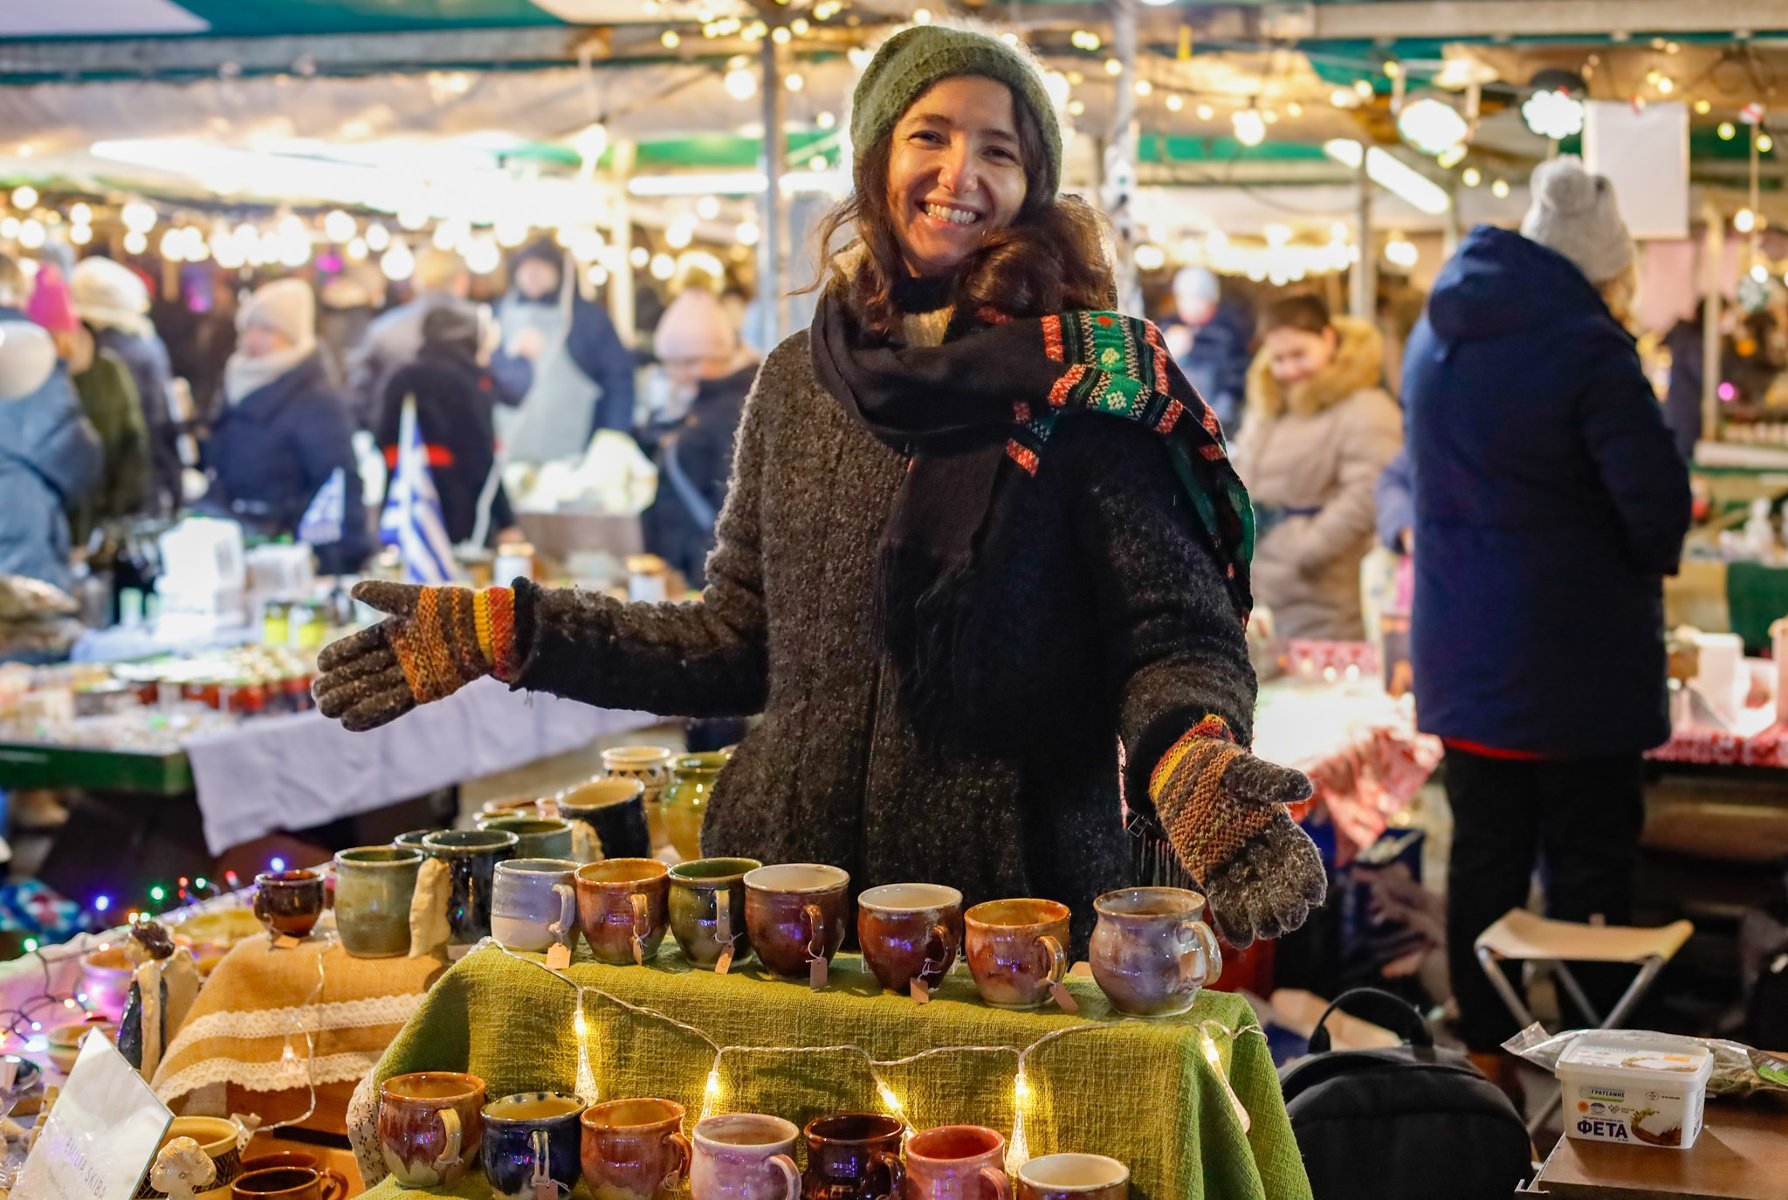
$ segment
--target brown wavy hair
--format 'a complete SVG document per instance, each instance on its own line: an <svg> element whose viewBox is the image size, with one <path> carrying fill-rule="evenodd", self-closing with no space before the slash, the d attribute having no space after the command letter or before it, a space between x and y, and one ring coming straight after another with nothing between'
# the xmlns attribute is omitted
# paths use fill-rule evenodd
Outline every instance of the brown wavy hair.
<svg viewBox="0 0 1788 1200"><path fill-rule="evenodd" d="M1110 258L1110 239L1106 216L1077 196L1047 194L1042 166L1048 155L1039 123L1028 107L1014 96L1014 112L1027 186L1026 197L1012 225L988 233L982 245L955 272L954 306L974 313L987 306L1013 317L1038 317L1065 310L1115 308L1116 284ZM901 316L892 298L895 284L909 275L888 206L892 131L861 152L853 169L853 193L825 216L819 229L820 275L803 292L830 286L840 288L866 328L889 336L900 328ZM853 227L863 255L837 255L832 246L846 227Z"/></svg>

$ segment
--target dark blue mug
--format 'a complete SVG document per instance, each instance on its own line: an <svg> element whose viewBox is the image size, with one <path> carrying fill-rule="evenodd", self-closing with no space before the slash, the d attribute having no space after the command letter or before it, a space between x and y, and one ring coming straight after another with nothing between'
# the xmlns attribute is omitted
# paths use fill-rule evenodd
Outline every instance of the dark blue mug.
<svg viewBox="0 0 1788 1200"><path fill-rule="evenodd" d="M550 1179L561 1196L568 1195L580 1178L581 1114L585 1106L573 1096L551 1092L534 1092L509 1095L486 1105L483 1112L482 1162L494 1196L502 1200L535 1200L537 1184Z"/></svg>

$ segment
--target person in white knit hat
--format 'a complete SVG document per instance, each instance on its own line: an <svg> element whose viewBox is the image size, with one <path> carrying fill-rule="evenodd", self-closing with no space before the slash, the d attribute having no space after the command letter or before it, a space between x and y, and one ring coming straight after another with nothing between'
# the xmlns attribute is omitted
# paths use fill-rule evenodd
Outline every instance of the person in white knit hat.
<svg viewBox="0 0 1788 1200"><path fill-rule="evenodd" d="M224 369L224 404L204 448L203 461L210 483L204 506L229 514L253 530L271 536L295 534L309 506L337 471L342 472L341 540L317 547L320 565L326 575L355 571L371 547L346 402L330 384L315 337L316 303L309 283L292 277L263 285L237 313L238 346Z"/></svg>
<svg viewBox="0 0 1788 1200"><path fill-rule="evenodd" d="M1412 664L1420 727L1446 743L1446 786L1454 823L1449 872L1448 957L1466 1047L1493 1078L1513 1079L1513 1061L1499 1051L1516 1024L1473 955L1475 937L1508 910L1525 906L1536 865L1543 862L1547 915L1566 921L1626 924L1632 916L1632 873L1643 816L1642 753L1669 737L1661 579L1676 572L1690 513L1689 479L1624 321L1633 299L1636 253L1609 182L1566 156L1537 167L1522 233L1479 226L1440 273L1405 355L1404 391L1414 499ZM1584 967L1577 978L1604 1013L1628 980Z"/></svg>
<svg viewBox="0 0 1788 1200"><path fill-rule="evenodd" d="M98 353L115 355L131 378L146 430L151 469L150 511L165 515L179 505L182 464L177 443L181 430L170 392L173 379L168 350L150 320L150 294L144 279L130 268L103 256L90 256L76 264L70 276L70 292L78 316L92 336Z"/></svg>

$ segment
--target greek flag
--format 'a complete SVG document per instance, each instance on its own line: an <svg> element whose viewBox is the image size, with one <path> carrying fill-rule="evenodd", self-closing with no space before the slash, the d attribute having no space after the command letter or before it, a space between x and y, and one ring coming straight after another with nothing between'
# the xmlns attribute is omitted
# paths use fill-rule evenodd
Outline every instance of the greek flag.
<svg viewBox="0 0 1788 1200"><path fill-rule="evenodd" d="M302 516L297 529L297 536L300 541L313 546L331 545L341 541L345 510L346 483L344 469L336 468L315 495Z"/></svg>
<svg viewBox="0 0 1788 1200"><path fill-rule="evenodd" d="M401 418L397 463L391 477L381 521L381 542L398 548L404 567L406 582L429 585L456 582L457 576L451 542L445 530L439 500L427 464L426 451L416 419L414 396L405 397Z"/></svg>

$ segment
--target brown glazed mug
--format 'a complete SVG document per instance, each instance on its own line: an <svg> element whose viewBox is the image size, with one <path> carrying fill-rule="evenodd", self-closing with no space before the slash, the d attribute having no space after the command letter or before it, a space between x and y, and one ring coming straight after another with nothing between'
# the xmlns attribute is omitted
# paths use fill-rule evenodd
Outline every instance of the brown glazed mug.
<svg viewBox="0 0 1788 1200"><path fill-rule="evenodd" d="M807 1170L803 1178L802 1200L904 1200L905 1173L900 1154L905 1125L895 1117L871 1113L844 1113L815 1118L802 1130L807 1147Z"/></svg>
<svg viewBox="0 0 1788 1200"><path fill-rule="evenodd" d="M231 1184L231 1200L345 1200L348 1187L345 1176L335 1170L321 1171L314 1168L298 1166L276 1166L244 1173Z"/></svg>
<svg viewBox="0 0 1788 1200"><path fill-rule="evenodd" d="M792 1123L777 1117L759 1114L730 1114L705 1118L696 1125L693 1136L694 1156L690 1178L692 1200L801 1200L802 1179L793 1159L793 1145L799 1131Z"/></svg>
<svg viewBox="0 0 1788 1200"><path fill-rule="evenodd" d="M963 937L962 894L954 888L926 883L890 884L866 890L858 896L857 932L864 960L883 987L896 992L907 992L915 978L929 989L936 988L954 963Z"/></svg>
<svg viewBox="0 0 1788 1200"><path fill-rule="evenodd" d="M1218 978L1222 960L1214 932L1201 918L1205 902L1196 892L1170 887L1136 887L1105 893L1094 902L1098 918L1088 949L1093 977L1116 1011L1132 1016L1168 1016L1187 1012L1202 987Z"/></svg>
<svg viewBox="0 0 1788 1200"><path fill-rule="evenodd" d="M1016 1189L1019 1200L1128 1200L1130 1171L1124 1163L1106 1156L1076 1153L1061 1153L1030 1159L1018 1172Z"/></svg>
<svg viewBox="0 0 1788 1200"><path fill-rule="evenodd" d="M908 1141L906 1164L909 1200L1012 1200L1011 1183L1002 1166L1006 1146L1002 1137L991 1129L970 1125L939 1126L916 1134Z"/></svg>
<svg viewBox="0 0 1788 1200"><path fill-rule="evenodd" d="M746 927L752 946L765 967L779 976L823 982L823 972L814 965L831 961L844 941L849 904L849 874L839 868L823 864L797 863L760 867L744 875Z"/></svg>
<svg viewBox="0 0 1788 1200"><path fill-rule="evenodd" d="M614 858L584 865L574 875L579 927L597 960L614 965L641 964L655 956L667 930L669 881L667 864L645 858Z"/></svg>
<svg viewBox="0 0 1788 1200"><path fill-rule="evenodd" d="M591 1106L582 1113L581 1159L584 1178L595 1200L667 1200L679 1190L691 1167L691 1142L680 1130L686 1109L671 1101L652 1098L616 1100Z"/></svg>
<svg viewBox="0 0 1788 1200"><path fill-rule="evenodd" d="M326 886L322 874L312 869L260 873L254 878L257 888L253 911L273 937L287 936L302 938L308 936L326 907Z"/></svg>
<svg viewBox="0 0 1788 1200"><path fill-rule="evenodd" d="M391 1077L380 1084L377 1128L383 1161L401 1188L431 1188L452 1186L464 1178L477 1158L482 1139L482 1111L485 1101L485 1083L474 1075L452 1072L417 1072Z"/></svg>
<svg viewBox="0 0 1788 1200"><path fill-rule="evenodd" d="M964 914L966 956L982 1000L996 1007L1020 1009L1037 1008L1049 1000L1053 987L1060 985L1066 973L1070 910L1067 906L1051 900L1026 898L993 901L975 905Z"/></svg>

